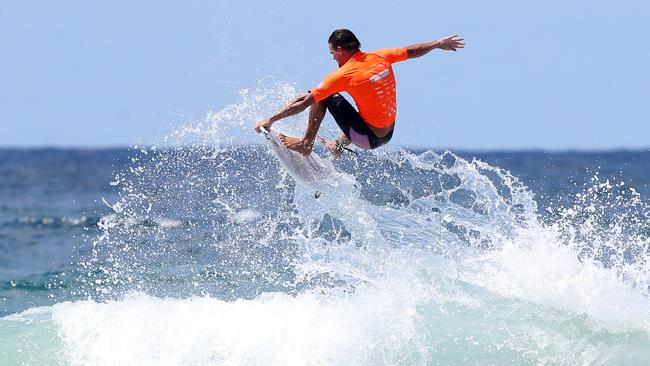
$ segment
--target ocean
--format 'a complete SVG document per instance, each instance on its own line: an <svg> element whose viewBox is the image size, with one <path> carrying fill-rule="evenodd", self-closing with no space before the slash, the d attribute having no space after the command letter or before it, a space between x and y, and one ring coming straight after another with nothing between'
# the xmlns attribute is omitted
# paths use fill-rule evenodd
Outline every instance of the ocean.
<svg viewBox="0 0 650 366"><path fill-rule="evenodd" d="M402 148L395 143L369 153L347 154L334 165L358 187L322 192L317 198L314 191L296 184L279 166L260 136L259 143L243 143L236 131L252 127L248 101L208 115L205 120L185 125L169 135L164 143L120 149L0 149L0 365L650 365L650 186L650 151L556 152L492 152ZM289 121L278 128L291 129Z"/></svg>

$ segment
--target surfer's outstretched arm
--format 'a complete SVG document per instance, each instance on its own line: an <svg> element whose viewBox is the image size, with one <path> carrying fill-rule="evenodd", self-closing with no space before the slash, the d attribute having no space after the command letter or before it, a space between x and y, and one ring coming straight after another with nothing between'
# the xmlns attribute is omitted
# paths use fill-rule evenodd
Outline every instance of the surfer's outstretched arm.
<svg viewBox="0 0 650 366"><path fill-rule="evenodd" d="M432 50L436 48L449 51L456 51L460 48L464 48L465 43L463 38L461 38L457 35L453 35L437 40L429 42L420 43L412 45L405 47L407 51L409 59L420 57L428 53Z"/></svg>
<svg viewBox="0 0 650 366"><path fill-rule="evenodd" d="M261 132L261 127L270 127L274 123L279 120L287 117L295 115L303 111L307 108L314 103L314 98L311 93L308 92L298 97L292 101L275 114L268 118L257 122L255 129L258 133Z"/></svg>

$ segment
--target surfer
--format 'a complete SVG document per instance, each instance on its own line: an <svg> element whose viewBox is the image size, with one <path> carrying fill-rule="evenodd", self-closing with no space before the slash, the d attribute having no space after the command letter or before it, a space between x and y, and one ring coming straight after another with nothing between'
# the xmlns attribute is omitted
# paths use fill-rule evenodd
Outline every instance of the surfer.
<svg viewBox="0 0 650 366"><path fill-rule="evenodd" d="M358 38L349 29L336 29L328 39L329 51L340 67L325 77L317 87L296 98L271 117L257 122L256 131L261 133L261 127L269 127L278 120L295 115L310 107L308 125L303 138L280 135L280 139L286 147L307 156L311 153L316 137L336 157L340 156L342 149L351 143L362 149L375 149L387 143L392 138L396 114L396 85L391 64L422 56L435 49L454 51L464 47L464 40L456 35L449 36L435 41L420 43L400 48L390 48L369 52L361 52ZM317 133L327 110L330 112L343 133L337 140L327 140L319 137ZM351 95L359 109L359 112L339 93L345 91Z"/></svg>

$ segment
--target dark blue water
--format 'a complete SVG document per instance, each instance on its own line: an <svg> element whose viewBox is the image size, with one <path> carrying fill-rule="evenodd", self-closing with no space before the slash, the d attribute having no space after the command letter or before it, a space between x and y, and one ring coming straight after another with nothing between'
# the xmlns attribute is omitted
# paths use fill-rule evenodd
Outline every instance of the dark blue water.
<svg viewBox="0 0 650 366"><path fill-rule="evenodd" d="M55 275L76 268L79 259L89 253L89 247L84 241L85 236L97 231L97 220L107 211L101 204L101 196L114 196L115 192L109 184L112 171L125 164L129 154L128 150L84 150L30 149L11 150L3 149L0 153L0 284L3 314L9 313L52 302L51 296L59 290L52 281Z"/></svg>

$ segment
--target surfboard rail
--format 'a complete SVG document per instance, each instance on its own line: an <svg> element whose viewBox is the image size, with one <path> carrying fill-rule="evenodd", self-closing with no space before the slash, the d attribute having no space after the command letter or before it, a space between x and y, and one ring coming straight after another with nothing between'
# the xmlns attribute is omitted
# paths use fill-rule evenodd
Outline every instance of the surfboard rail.
<svg viewBox="0 0 650 366"><path fill-rule="evenodd" d="M340 172L334 165L332 161L321 156L317 152L312 152L309 156L305 156L295 151L289 149L280 141L279 136L280 132L266 127L261 127L262 134L264 134L273 154L285 171L298 183L304 186L315 190L315 197L317 198L324 192L340 188L348 185L356 189L357 185L355 184L354 179L345 174Z"/></svg>

